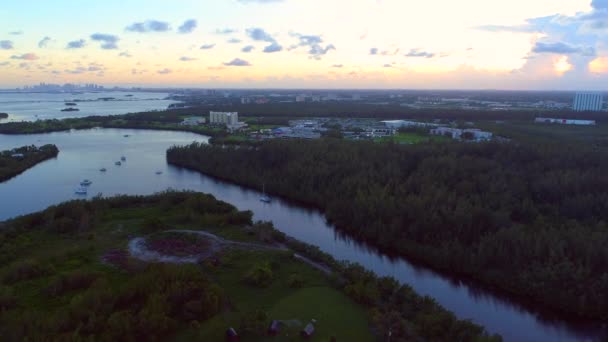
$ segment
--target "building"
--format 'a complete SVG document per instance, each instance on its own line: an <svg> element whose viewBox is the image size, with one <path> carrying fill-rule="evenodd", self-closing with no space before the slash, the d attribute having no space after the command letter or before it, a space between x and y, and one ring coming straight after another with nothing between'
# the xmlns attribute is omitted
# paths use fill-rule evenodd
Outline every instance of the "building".
<svg viewBox="0 0 608 342"><path fill-rule="evenodd" d="M575 125L595 125L597 121L593 120L575 120L571 119L549 118L544 118L540 117L535 119L536 124L537 123L549 123L554 124Z"/></svg>
<svg viewBox="0 0 608 342"><path fill-rule="evenodd" d="M201 117L187 117L189 118L185 118L180 124L180 125L187 126L195 126L203 124L205 124L206 120L205 118Z"/></svg>
<svg viewBox="0 0 608 342"><path fill-rule="evenodd" d="M306 338L310 338L314 335L315 329L313 324L312 323L308 323L305 327L300 333L302 337Z"/></svg>
<svg viewBox="0 0 608 342"><path fill-rule="evenodd" d="M407 127L434 127L438 126L437 124L421 122L414 121L398 120L389 120L387 121L382 121L387 128L396 129Z"/></svg>
<svg viewBox="0 0 608 342"><path fill-rule="evenodd" d="M482 131L478 129L463 129L448 127L438 127L430 130L430 134L435 135L448 136L453 139L460 140L465 140L482 141L491 140L494 135L490 132Z"/></svg>
<svg viewBox="0 0 608 342"><path fill-rule="evenodd" d="M296 102L305 102L306 100L306 96L302 95L298 95L300 96L296 96Z"/></svg>
<svg viewBox="0 0 608 342"><path fill-rule="evenodd" d="M603 104L603 97L601 93L597 92L578 92L575 97L573 107L574 111L601 111Z"/></svg>
<svg viewBox="0 0 608 342"><path fill-rule="evenodd" d="M211 124L224 125L228 126L229 125L238 125L238 113L236 112L210 112L210 116L209 123Z"/></svg>

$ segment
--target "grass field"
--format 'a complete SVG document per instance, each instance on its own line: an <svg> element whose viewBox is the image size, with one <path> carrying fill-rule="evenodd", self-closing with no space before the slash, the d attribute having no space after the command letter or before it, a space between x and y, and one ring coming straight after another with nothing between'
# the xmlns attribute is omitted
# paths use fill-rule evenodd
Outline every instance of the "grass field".
<svg viewBox="0 0 608 342"><path fill-rule="evenodd" d="M391 141L400 144L414 144L432 141L443 142L452 140L443 136L437 136L419 133L411 132L405 132L403 133L399 133L393 136L389 136L385 137L375 138L374 141L383 143Z"/></svg>

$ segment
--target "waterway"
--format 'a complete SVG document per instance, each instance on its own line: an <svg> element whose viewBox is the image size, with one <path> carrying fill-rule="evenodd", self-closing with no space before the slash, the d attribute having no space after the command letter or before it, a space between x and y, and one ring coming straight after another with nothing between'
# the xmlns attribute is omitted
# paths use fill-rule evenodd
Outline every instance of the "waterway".
<svg viewBox="0 0 608 342"><path fill-rule="evenodd" d="M145 92L130 92L104 91L102 92L64 93L40 93L0 92L0 111L9 114L9 118L0 120L0 123L15 121L31 121L51 119L76 118L95 115L104 116L155 110L164 110L170 105L178 102L167 99L169 93ZM75 103L72 107L80 110L65 112L61 110L67 108L66 103Z"/></svg>
<svg viewBox="0 0 608 342"><path fill-rule="evenodd" d="M429 296L462 319L469 319L485 327L489 332L501 334L506 341L596 341L606 337L605 330L552 317L533 311L506 297L415 265L402 258L393 259L336 231L326 220L322 213L276 198L270 203L261 203L259 192L166 164L165 151L169 146L187 144L193 141L206 142L208 138L193 133L118 129L93 129L89 130L30 135L0 136L0 150L26 145L56 144L60 150L59 157L44 162L8 181L0 184L0 220L38 211L57 203L81 197L73 193L82 179L92 179L88 197L98 194L109 196L117 194L149 194L170 188L194 190L212 194L242 210L253 210L255 220L273 221L276 228L300 240L317 246L337 259L356 262L382 276L391 276L411 286L420 294ZM127 157L120 167L113 164L122 156ZM99 172L103 166L108 172Z"/></svg>

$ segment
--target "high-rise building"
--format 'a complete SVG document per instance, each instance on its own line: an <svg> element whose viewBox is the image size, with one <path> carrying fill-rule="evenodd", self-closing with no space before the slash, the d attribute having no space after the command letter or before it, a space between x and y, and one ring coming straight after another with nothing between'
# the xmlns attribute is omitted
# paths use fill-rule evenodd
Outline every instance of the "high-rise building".
<svg viewBox="0 0 608 342"><path fill-rule="evenodd" d="M597 92L578 92L575 97L574 102L573 109L576 111L601 111L603 104L603 97L601 93Z"/></svg>
<svg viewBox="0 0 608 342"><path fill-rule="evenodd" d="M212 124L224 124L228 126L233 126L238 125L238 113L236 112L210 112L210 118L209 122Z"/></svg>

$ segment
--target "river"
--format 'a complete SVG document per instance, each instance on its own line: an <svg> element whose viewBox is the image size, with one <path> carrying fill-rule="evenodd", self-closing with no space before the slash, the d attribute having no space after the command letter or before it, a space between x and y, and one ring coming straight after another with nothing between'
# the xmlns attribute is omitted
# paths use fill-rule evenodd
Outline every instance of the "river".
<svg viewBox="0 0 608 342"><path fill-rule="evenodd" d="M505 297L417 266L402 258L392 259L339 233L327 223L322 213L276 198L269 204L258 201L261 193L196 173L168 165L164 154L168 147L197 141L206 142L208 138L191 133L137 130L105 129L13 136L0 135L0 150L26 145L56 144L60 150L59 157L44 162L5 183L0 183L0 220L38 211L56 203L80 197L73 193L84 178L92 180L89 197L100 192L105 196L120 194L149 194L170 188L194 190L209 193L244 210L253 210L255 219L272 221L276 228L300 240L317 246L337 259L357 262L380 275L393 277L410 285L420 294L429 296L462 319L469 319L484 326L489 332L501 334L506 341L595 341L607 336L605 331L560 319L552 319L528 309ZM120 167L113 164L125 155L126 161ZM107 173L98 172L101 167L107 168Z"/></svg>

